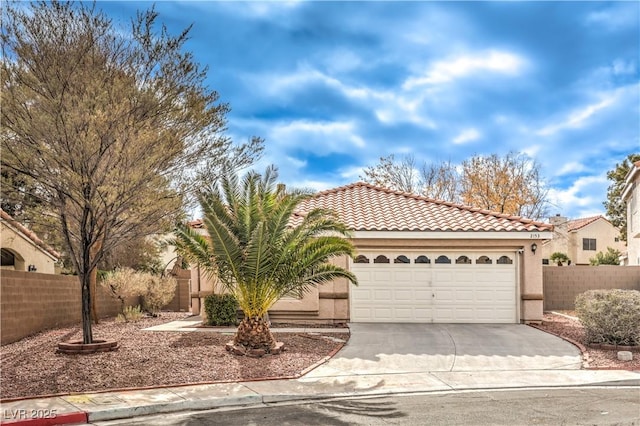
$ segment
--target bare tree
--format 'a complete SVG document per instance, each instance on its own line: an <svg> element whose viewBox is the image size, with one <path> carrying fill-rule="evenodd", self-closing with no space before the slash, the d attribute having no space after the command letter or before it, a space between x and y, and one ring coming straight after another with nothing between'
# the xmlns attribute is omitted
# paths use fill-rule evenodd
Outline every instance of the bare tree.
<svg viewBox="0 0 640 426"><path fill-rule="evenodd" d="M400 161L396 161L395 156L392 154L387 157L380 157L378 165L368 167L363 171L364 175L360 178L375 185L404 192L415 193L419 190L420 184L418 179L419 177L415 167L415 159L411 156L405 156Z"/></svg>
<svg viewBox="0 0 640 426"><path fill-rule="evenodd" d="M393 155L382 157L377 165L366 168L361 178L367 182L397 190L420 194L430 198L465 204L507 214L539 219L547 214L548 203L547 198L548 190L540 173L540 165L524 154L511 152L503 157L497 155L483 156L475 155L458 166L449 161L429 164L423 163L420 169L416 170L416 162L413 156L406 156L397 161Z"/></svg>
<svg viewBox="0 0 640 426"><path fill-rule="evenodd" d="M459 202L460 198L459 193L459 176L455 165L448 161L437 164L435 163L428 164L424 163L420 171L420 182L421 192L424 196L435 199L453 202Z"/></svg>
<svg viewBox="0 0 640 426"><path fill-rule="evenodd" d="M368 167L363 171L364 175L359 178L376 185L404 192L420 194L430 198L454 201L459 200L458 189L458 175L455 167L451 162L429 163L424 162L419 169L414 156L407 155L398 160L392 154L386 157L381 157L377 165Z"/></svg>
<svg viewBox="0 0 640 426"><path fill-rule="evenodd" d="M157 32L157 13L152 9L137 14L128 32L116 27L94 4L53 1L31 3L29 9L11 3L3 5L2 54L1 135L2 167L35 181L57 222L82 288L83 343L92 343L90 275L106 252L123 243L155 233L172 224L181 215L183 197L196 181L193 174L209 162L221 164L233 148L232 142L223 136L228 105L219 102L217 93L205 85L206 72L183 47L189 32L189 27L175 37L162 25Z"/></svg>

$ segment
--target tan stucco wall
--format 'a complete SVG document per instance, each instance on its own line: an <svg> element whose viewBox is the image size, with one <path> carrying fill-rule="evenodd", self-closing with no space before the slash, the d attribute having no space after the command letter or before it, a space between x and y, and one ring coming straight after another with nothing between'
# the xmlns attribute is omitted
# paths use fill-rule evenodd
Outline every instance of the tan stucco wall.
<svg viewBox="0 0 640 426"><path fill-rule="evenodd" d="M627 231L628 235L627 240L627 265L640 265L640 173L637 173L637 177L635 178L634 182L630 183L632 187L630 194L626 199L627 207Z"/></svg>
<svg viewBox="0 0 640 426"><path fill-rule="evenodd" d="M29 265L34 265L38 273L51 274L56 273L54 259L37 246L29 239L4 222L0 222L0 247L11 251L15 257L15 268L6 268L21 271L26 271Z"/></svg>
<svg viewBox="0 0 640 426"><path fill-rule="evenodd" d="M543 270L544 292L544 310L573 310L575 306L575 299L578 294L594 289L617 289L640 290L640 266L624 266L603 265L599 266L582 266L560 267L545 266Z"/></svg>
<svg viewBox="0 0 640 426"><path fill-rule="evenodd" d="M364 250L395 248L399 249L436 248L447 251L458 249L470 250L474 249L501 250L514 252L521 249L522 253L516 258L520 286L518 293L520 302L518 307L520 322L538 322L542 320L543 306L542 256L539 249L534 255L531 249L533 242L540 248L543 240L535 239L509 240L393 239L353 239L356 248ZM349 320L349 296L352 286L345 278L315 288L305 295L303 299L285 299L277 302L269 312L272 321L285 321L289 320L328 323L345 322ZM205 296L215 289L217 294L224 290L201 272L199 275L196 267L192 267L192 312L204 316L203 301ZM333 260L340 265L349 269L351 261L346 257ZM200 293L198 293L198 282L200 282Z"/></svg>
<svg viewBox="0 0 640 426"><path fill-rule="evenodd" d="M590 258L595 257L598 252L602 252L606 253L608 247L614 248L623 253L626 249L624 242L620 241L616 242L615 238L619 239L620 235L619 231L607 221L603 219L598 220L576 231L572 232L569 257L575 260L572 262L577 265L590 265ZM596 239L596 250L583 250L583 238L589 238Z"/></svg>
<svg viewBox="0 0 640 426"><path fill-rule="evenodd" d="M556 231L554 239L544 244L542 248L542 258L547 259L555 252L561 252L567 254L573 265L589 265L591 258L595 257L598 252L602 252L606 253L608 247L618 250L622 253L627 250L624 242L619 239L620 235L619 230L610 223L604 219L598 219L590 224L577 230L569 232L564 231L561 227L556 227ZM583 238L596 239L596 250L583 250ZM620 241L614 241L617 237Z"/></svg>

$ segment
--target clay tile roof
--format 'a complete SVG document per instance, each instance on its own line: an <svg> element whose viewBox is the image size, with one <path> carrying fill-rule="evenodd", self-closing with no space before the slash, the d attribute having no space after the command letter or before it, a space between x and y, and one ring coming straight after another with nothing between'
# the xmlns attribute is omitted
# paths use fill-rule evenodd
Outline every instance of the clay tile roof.
<svg viewBox="0 0 640 426"><path fill-rule="evenodd" d="M5 210L0 209L0 216L3 221L5 221L12 227L21 233L30 240L38 247L52 256L57 259L61 259L61 255L56 251L50 247L43 241L33 232L17 221L10 215L4 211Z"/></svg>
<svg viewBox="0 0 640 426"><path fill-rule="evenodd" d="M582 228L592 223L601 218L607 221L607 219L600 215L595 216L570 220L567 223L567 231L574 231Z"/></svg>
<svg viewBox="0 0 640 426"><path fill-rule="evenodd" d="M343 222L353 231L531 231L537 232L554 230L552 225L517 217L439 200L435 200L413 194L390 190L361 182L320 192L302 203L292 221L294 225L299 222L304 214L314 208L321 208L335 211Z"/></svg>
<svg viewBox="0 0 640 426"><path fill-rule="evenodd" d="M204 224L202 220L200 219L195 219L195 220L187 222L187 224L189 227L198 229L204 227Z"/></svg>

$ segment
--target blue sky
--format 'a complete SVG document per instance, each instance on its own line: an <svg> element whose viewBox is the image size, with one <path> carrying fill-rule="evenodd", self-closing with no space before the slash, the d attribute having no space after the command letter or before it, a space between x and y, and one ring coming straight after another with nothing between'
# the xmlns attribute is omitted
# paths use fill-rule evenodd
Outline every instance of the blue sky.
<svg viewBox="0 0 640 426"><path fill-rule="evenodd" d="M266 150L258 168L271 163L278 165L281 179L287 185L321 190L358 181L363 168L377 163L380 156L411 154L420 162L461 161L475 154L505 154L512 150L523 152L537 160L550 188L551 212L575 218L604 213L607 183L606 172L631 153L640 151L640 2L212 2L159 2L155 3L161 19L173 33L193 23L192 38L187 44L198 62L209 65L209 83L233 109L228 116L228 133L235 141L245 141L253 135L264 137ZM127 23L137 9L149 8L150 2L97 2L117 22Z"/></svg>

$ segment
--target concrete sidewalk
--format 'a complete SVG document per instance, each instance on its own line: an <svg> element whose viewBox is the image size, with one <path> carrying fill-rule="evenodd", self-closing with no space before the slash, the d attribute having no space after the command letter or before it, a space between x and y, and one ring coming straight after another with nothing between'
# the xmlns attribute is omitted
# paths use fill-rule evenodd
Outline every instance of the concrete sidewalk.
<svg viewBox="0 0 640 426"><path fill-rule="evenodd" d="M634 391L640 388L640 372L617 370L580 370L580 352L570 344L556 337L522 325L410 325L352 324L353 329L350 341L335 357L297 379L208 384L82 394L1 403L3 425L34 425L77 424L129 418L160 413L212 409L222 407L242 407L286 401L300 401L350 396L377 396L395 394L492 389L599 385L612 386L633 386ZM196 328L196 318L190 318L150 328L165 331L212 331L232 334L236 329ZM342 333L349 332L349 328L301 328L297 329L278 329L277 332L329 332Z"/></svg>
<svg viewBox="0 0 640 426"><path fill-rule="evenodd" d="M210 384L86 394L15 401L2 404L2 424L31 425L78 424L135 417L159 413L211 409L222 407L242 407L274 402L295 401L348 396L373 396L403 393L509 388L557 387L592 385L631 386L635 389L640 388L640 372L617 370L520 370L516 371L448 372L360 375L345 375L337 377L303 377L299 379Z"/></svg>

